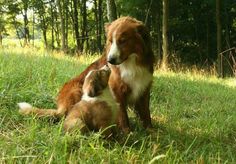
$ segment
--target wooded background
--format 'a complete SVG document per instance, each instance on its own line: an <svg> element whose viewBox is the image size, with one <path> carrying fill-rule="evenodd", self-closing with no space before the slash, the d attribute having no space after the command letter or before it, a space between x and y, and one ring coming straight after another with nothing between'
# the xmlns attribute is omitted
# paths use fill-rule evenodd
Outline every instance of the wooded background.
<svg viewBox="0 0 236 164"><path fill-rule="evenodd" d="M158 59L161 59L167 63L173 60L179 60L183 63L187 64L204 65L208 66L220 61L219 53L236 45L236 0L168 0L61 0L0 0L0 44L2 45L5 38L19 39L19 43L23 47L29 45L34 45L36 39L43 41L45 49L59 49L72 54L76 53L81 54L85 52L102 52L105 42L104 23L114 21L117 17L126 16L132 16L144 22L150 31L154 51Z"/></svg>

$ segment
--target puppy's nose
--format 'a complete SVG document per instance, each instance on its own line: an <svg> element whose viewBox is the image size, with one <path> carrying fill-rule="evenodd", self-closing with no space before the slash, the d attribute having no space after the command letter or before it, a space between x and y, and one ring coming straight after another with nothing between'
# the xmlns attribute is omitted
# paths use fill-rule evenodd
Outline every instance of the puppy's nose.
<svg viewBox="0 0 236 164"><path fill-rule="evenodd" d="M116 63L116 58L114 57L109 57L108 60L109 63L115 65Z"/></svg>
<svg viewBox="0 0 236 164"><path fill-rule="evenodd" d="M107 64L105 65L101 68L100 69L102 70L109 71L110 69L108 65Z"/></svg>

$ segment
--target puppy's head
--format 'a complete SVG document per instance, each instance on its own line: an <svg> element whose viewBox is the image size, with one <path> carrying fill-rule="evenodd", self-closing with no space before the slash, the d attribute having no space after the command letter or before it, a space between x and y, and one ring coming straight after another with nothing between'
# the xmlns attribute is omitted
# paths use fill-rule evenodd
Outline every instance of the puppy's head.
<svg viewBox="0 0 236 164"><path fill-rule="evenodd" d="M85 80L83 86L83 93L91 97L95 97L100 95L104 89L108 86L108 82L111 71L110 70L108 67L109 66L105 66L98 70L93 70L89 72L85 78Z"/></svg>

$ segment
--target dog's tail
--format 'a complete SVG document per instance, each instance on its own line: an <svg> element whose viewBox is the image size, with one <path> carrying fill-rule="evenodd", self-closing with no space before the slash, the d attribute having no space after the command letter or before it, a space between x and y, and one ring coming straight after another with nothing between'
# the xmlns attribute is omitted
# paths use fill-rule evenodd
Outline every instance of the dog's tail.
<svg viewBox="0 0 236 164"><path fill-rule="evenodd" d="M61 117L65 114L65 110L59 109L41 109L34 107L30 104L25 102L20 102L22 103L18 103L19 109L20 107L19 112L20 114L25 115L35 114L38 117L57 117L55 118Z"/></svg>

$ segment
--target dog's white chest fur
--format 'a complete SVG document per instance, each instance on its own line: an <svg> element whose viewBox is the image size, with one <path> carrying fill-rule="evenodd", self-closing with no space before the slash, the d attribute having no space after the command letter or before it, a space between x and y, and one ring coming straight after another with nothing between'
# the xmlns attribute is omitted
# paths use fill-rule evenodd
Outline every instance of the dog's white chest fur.
<svg viewBox="0 0 236 164"><path fill-rule="evenodd" d="M147 88L150 84L152 82L153 76L148 70L147 68L140 66L136 64L136 54L132 54L126 61L119 65L121 77L124 82L131 88L131 93L128 98L130 104L131 103L132 103L138 99Z"/></svg>

